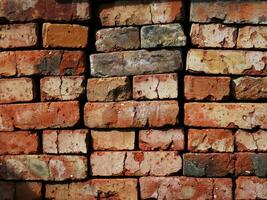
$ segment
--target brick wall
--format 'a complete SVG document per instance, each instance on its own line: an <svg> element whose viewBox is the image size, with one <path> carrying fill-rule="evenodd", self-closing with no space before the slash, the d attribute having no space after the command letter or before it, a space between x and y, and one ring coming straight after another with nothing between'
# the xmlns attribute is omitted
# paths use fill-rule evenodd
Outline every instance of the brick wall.
<svg viewBox="0 0 267 200"><path fill-rule="evenodd" d="M154 199L164 200L187 199L267 199L267 1L259 0L244 1L232 0L114 0L0 0L0 200L31 200L35 199L74 200L102 199L119 200Z"/></svg>

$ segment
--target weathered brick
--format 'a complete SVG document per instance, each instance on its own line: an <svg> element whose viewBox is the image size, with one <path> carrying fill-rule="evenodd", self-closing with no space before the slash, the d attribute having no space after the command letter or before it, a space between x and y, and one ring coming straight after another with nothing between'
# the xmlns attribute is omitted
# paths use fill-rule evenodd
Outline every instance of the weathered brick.
<svg viewBox="0 0 267 200"><path fill-rule="evenodd" d="M233 90L235 98L239 100L254 100L267 98L267 77L260 77L262 78L254 77L250 77L247 76L243 77L237 78L233 80Z"/></svg>
<svg viewBox="0 0 267 200"><path fill-rule="evenodd" d="M127 100L131 98L131 85L130 81L128 77L112 77L108 78L92 78L88 79L87 86L87 97L88 101L120 101Z"/></svg>
<svg viewBox="0 0 267 200"><path fill-rule="evenodd" d="M182 59L180 50L161 50L153 51L141 50L136 51L126 51L122 52L106 53L94 54L90 56L91 70L91 75L96 77L113 76L124 76L144 74L162 73L167 72L171 72L176 71L182 69Z"/></svg>
<svg viewBox="0 0 267 200"><path fill-rule="evenodd" d="M267 48L267 27L265 26L247 26L239 28L238 34L237 45L238 48Z"/></svg>
<svg viewBox="0 0 267 200"><path fill-rule="evenodd" d="M83 129L85 130L80 129L82 130L47 130L43 131L43 152L46 153L60 154L69 153L87 153L87 148L86 139L88 134L88 130Z"/></svg>
<svg viewBox="0 0 267 200"><path fill-rule="evenodd" d="M70 51L48 50L43 50L39 51L36 50L32 51L14 51L0 52L0 62L1 66L0 71L0 76L12 76L16 75L20 76L41 75L80 75L84 73L85 69L85 57L83 51Z"/></svg>
<svg viewBox="0 0 267 200"><path fill-rule="evenodd" d="M120 131L116 130L104 131L100 131L92 130L91 133L92 141L94 150L132 150L134 149L135 141L135 132L133 131Z"/></svg>
<svg viewBox="0 0 267 200"><path fill-rule="evenodd" d="M134 76L133 79L133 98L136 99L164 99L177 98L178 96L178 79L177 74L171 73L173 74L164 74L146 75L142 75Z"/></svg>
<svg viewBox="0 0 267 200"><path fill-rule="evenodd" d="M267 24L267 13L266 15L267 1L243 1L219 0L215 2L213 1L205 1L193 0L192 2L191 0L190 19L193 22L212 22L235 23L242 23L263 24Z"/></svg>
<svg viewBox="0 0 267 200"><path fill-rule="evenodd" d="M150 130L140 130L139 133L139 148L143 150L176 150L181 151L179 150L184 150L184 131L181 129L158 130L152 129L148 129Z"/></svg>
<svg viewBox="0 0 267 200"><path fill-rule="evenodd" d="M230 94L230 83L231 79L227 77L215 77L195 76L190 76L186 75L184 79L184 95L187 100L203 100L216 101L223 100L229 98Z"/></svg>
<svg viewBox="0 0 267 200"><path fill-rule="evenodd" d="M15 132L0 132L0 155L7 154L26 154L37 153L38 149L38 137L36 133L32 133L27 131L17 131Z"/></svg>
<svg viewBox="0 0 267 200"><path fill-rule="evenodd" d="M86 103L84 110L84 118L85 126L92 128L119 128L142 127L161 127L167 125L175 125L177 122L177 117L179 112L178 101L145 101L143 102L129 101L127 102L122 102L100 103Z"/></svg>
<svg viewBox="0 0 267 200"><path fill-rule="evenodd" d="M147 152L137 151L135 152L131 151L129 152L96 152L92 154L90 160L92 171L93 176L120 176L124 175L133 176L145 176L149 175L154 176L165 176L180 171L182 167L182 160L180 156L176 152L172 151L152 152Z"/></svg>
<svg viewBox="0 0 267 200"><path fill-rule="evenodd" d="M34 98L34 88L32 79L28 78L12 78L8 79L0 79L0 103L6 103L23 102L32 101Z"/></svg>
<svg viewBox="0 0 267 200"><path fill-rule="evenodd" d="M144 48L169 47L173 47L184 46L186 45L186 37L183 30L181 25L179 24L168 24L164 25L155 25L143 26L141 29L141 47Z"/></svg>
<svg viewBox="0 0 267 200"><path fill-rule="evenodd" d="M96 44L96 50L102 52L107 52L125 50L136 49L140 48L140 43L139 28L135 27L119 27L117 28L112 28L100 29L100 30L96 32L96 41L95 46Z"/></svg>
<svg viewBox="0 0 267 200"><path fill-rule="evenodd" d="M46 77L41 79L40 82L41 99L42 101L61 100L75 100L80 99L85 92L85 82L84 77L80 76L61 76L59 77Z"/></svg>
<svg viewBox="0 0 267 200"><path fill-rule="evenodd" d="M79 102L60 102L42 103L22 104L18 104L0 105L0 131L12 131L15 129L35 129L56 128L60 128L71 127L77 124L80 118L79 107Z"/></svg>
<svg viewBox="0 0 267 200"><path fill-rule="evenodd" d="M51 21L51 20L56 21L61 21L88 20L90 16L89 13L89 2L82 0L70 1L64 2L56 0L30 0L32 1L26 0L1 0L0 14L0 18L6 20L13 22L14 21L21 21L19 22L27 21L31 21L39 19Z"/></svg>
<svg viewBox="0 0 267 200"><path fill-rule="evenodd" d="M246 199L267 199L267 178L249 177L242 177L242 176L237 178L236 183L235 198L239 200Z"/></svg>
<svg viewBox="0 0 267 200"><path fill-rule="evenodd" d="M251 129L256 127L263 128L267 128L267 116L266 118L267 110L267 104L263 103L185 103L185 124L189 126L206 127L231 128L238 128Z"/></svg>
<svg viewBox="0 0 267 200"><path fill-rule="evenodd" d="M156 199L160 200L169 199L219 199L232 200L232 180L228 178L203 178L181 177L140 177L140 183L141 199Z"/></svg>
<svg viewBox="0 0 267 200"><path fill-rule="evenodd" d="M181 20L183 15L183 5L181 0L176 1L168 0L151 1L151 0L144 2L142 0L138 0L134 2L128 1L116 0L118 1L107 3L103 3L99 5L98 14L102 26L111 26L134 25L152 24L161 23L169 23Z"/></svg>
<svg viewBox="0 0 267 200"><path fill-rule="evenodd" d="M250 132L242 130L238 130L235 134L235 141L237 149L237 151L250 151L267 152L267 142L266 144L267 138L267 131L263 130L261 130L254 132Z"/></svg>
<svg viewBox="0 0 267 200"><path fill-rule="evenodd" d="M234 155L229 153L214 153L210 154L204 153L188 153L183 155L183 174L186 176L207 177L222 177L233 174L235 169L235 164Z"/></svg>
<svg viewBox="0 0 267 200"><path fill-rule="evenodd" d="M209 47L232 48L236 46L237 32L237 28L231 27L225 25L219 24L192 24L190 33L192 44L195 45L199 47Z"/></svg>
<svg viewBox="0 0 267 200"><path fill-rule="evenodd" d="M188 136L188 150L191 152L233 152L234 150L234 138L233 134L231 130L219 129L189 129Z"/></svg>
<svg viewBox="0 0 267 200"><path fill-rule="evenodd" d="M46 184L46 192L45 197L48 199L60 199L71 200L79 198L80 199L88 199L92 200L99 199L112 199L133 200L137 200L137 179L94 179L84 182L79 182L67 184Z"/></svg>
<svg viewBox="0 0 267 200"><path fill-rule="evenodd" d="M0 48L9 48L28 47L32 47L37 45L37 25L32 23L28 23L30 24L14 24L4 25L0 25Z"/></svg>
<svg viewBox="0 0 267 200"><path fill-rule="evenodd" d="M86 157L80 156L59 156L37 155L14 155L12 156L0 156L0 178L6 180L51 180L60 181L68 179L74 180L79 179L83 179L86 177L87 167L87 161Z"/></svg>
<svg viewBox="0 0 267 200"><path fill-rule="evenodd" d="M56 47L75 48L84 48L87 46L88 36L88 27L79 25L69 24L58 24L44 23L43 26L43 31L42 35L43 39L43 46L47 48L48 47L52 47L52 48Z"/></svg>
<svg viewBox="0 0 267 200"><path fill-rule="evenodd" d="M267 75L267 52L253 51L229 50L209 50L193 49L188 52L187 59L187 65L186 70L192 72L203 72L209 74L236 74L240 75L244 74L259 75Z"/></svg>

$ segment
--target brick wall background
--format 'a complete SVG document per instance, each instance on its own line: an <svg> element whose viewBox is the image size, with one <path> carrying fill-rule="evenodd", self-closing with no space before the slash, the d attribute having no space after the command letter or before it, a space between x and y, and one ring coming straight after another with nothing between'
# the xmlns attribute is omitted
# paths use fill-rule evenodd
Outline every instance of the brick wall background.
<svg viewBox="0 0 267 200"><path fill-rule="evenodd" d="M188 199L267 199L267 1L261 0L190 0L94 0L0 0L0 200L26 200L30 199L69 200L107 199L114 200L156 199L163 200Z"/></svg>

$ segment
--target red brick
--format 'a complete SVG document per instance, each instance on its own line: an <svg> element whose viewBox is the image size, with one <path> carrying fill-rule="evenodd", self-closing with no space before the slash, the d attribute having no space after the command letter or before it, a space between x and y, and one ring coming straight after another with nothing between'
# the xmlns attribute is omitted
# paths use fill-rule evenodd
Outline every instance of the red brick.
<svg viewBox="0 0 267 200"><path fill-rule="evenodd" d="M152 152L132 151L126 152L120 151L122 152L94 152L91 156L90 160L92 171L92 176L124 176L122 175L131 176L149 176L147 175L156 176L165 176L180 171L182 167L182 160L180 156L176 152L172 151L158 152Z"/></svg>
<svg viewBox="0 0 267 200"><path fill-rule="evenodd" d="M28 47L32 47L37 45L37 25L32 23L28 23L30 24L16 24L4 25L0 25L0 48L6 48L4 49L11 48Z"/></svg>
<svg viewBox="0 0 267 200"><path fill-rule="evenodd" d="M59 156L37 155L15 155L11 156L0 156L0 178L4 180L51 180L60 181L68 179L73 180L83 179L86 177L87 169L87 161L86 157L80 156Z"/></svg>
<svg viewBox="0 0 267 200"><path fill-rule="evenodd" d="M261 103L185 103L185 124L189 126L206 127L231 128L238 128L251 129L257 127L263 128L267 128L267 104Z"/></svg>
<svg viewBox="0 0 267 200"><path fill-rule="evenodd" d="M86 103L84 110L84 118L85 126L92 128L119 128L142 127L161 127L167 125L175 125L177 122L177 118L179 110L178 103L177 101L145 101L143 102L129 101L127 102L98 103Z"/></svg>
<svg viewBox="0 0 267 200"><path fill-rule="evenodd" d="M39 51L35 50L33 51L14 51L0 52L0 65L1 63L0 74L2 76L12 76L16 75L20 76L41 75L80 75L84 73L85 69L85 57L83 51L75 51L43 50Z"/></svg>
<svg viewBox="0 0 267 200"><path fill-rule="evenodd" d="M233 134L231 130L221 129L189 129L188 136L188 150L191 152L233 152L234 150L234 138Z"/></svg>
<svg viewBox="0 0 267 200"><path fill-rule="evenodd" d="M228 178L202 178L180 177L140 177L140 183L141 199L156 199L160 200L167 199L217 199L232 200L232 180Z"/></svg>
<svg viewBox="0 0 267 200"><path fill-rule="evenodd" d="M18 104L0 105L0 131L12 131L15 129L35 129L56 128L60 128L71 127L77 124L80 118L79 107L79 102L60 102L42 103L22 104Z"/></svg>
<svg viewBox="0 0 267 200"><path fill-rule="evenodd" d="M187 100L204 100L217 101L221 100L226 99L230 96L230 83L231 79L227 77L214 77L194 76L185 76L184 81L185 86L184 87L184 94Z"/></svg>
<svg viewBox="0 0 267 200"><path fill-rule="evenodd" d="M184 133L182 129L178 129L160 130L150 129L148 130L140 130L139 133L139 148L143 150L176 150L181 151L179 150L184 150Z"/></svg>
<svg viewBox="0 0 267 200"><path fill-rule="evenodd" d="M43 152L46 153L60 154L69 153L87 153L87 148L86 139L88 134L88 130L82 129L80 130L47 130L43 131Z"/></svg>
<svg viewBox="0 0 267 200"><path fill-rule="evenodd" d="M238 177L238 179L236 181L236 187L235 194L235 198L239 200L244 199L267 199L267 178L249 177Z"/></svg>
<svg viewBox="0 0 267 200"><path fill-rule="evenodd" d="M58 24L44 23L43 26L43 31L42 35L43 39L43 46L47 48L49 47L53 48L57 47L74 48L84 48L87 46L88 36L88 27L79 25L69 24Z"/></svg>
<svg viewBox="0 0 267 200"><path fill-rule="evenodd" d="M32 133L27 131L17 131L15 132L0 132L0 155L7 154L24 154L37 153L38 149L38 137L36 133Z"/></svg>
<svg viewBox="0 0 267 200"><path fill-rule="evenodd" d="M12 78L8 79L0 79L0 103L4 103L23 102L32 101L34 98L34 88L32 79L28 78Z"/></svg>

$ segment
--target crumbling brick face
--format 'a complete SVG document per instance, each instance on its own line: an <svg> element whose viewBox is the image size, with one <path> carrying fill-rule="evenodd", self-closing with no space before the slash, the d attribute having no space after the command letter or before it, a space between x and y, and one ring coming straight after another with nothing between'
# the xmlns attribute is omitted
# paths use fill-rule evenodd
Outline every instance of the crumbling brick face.
<svg viewBox="0 0 267 200"><path fill-rule="evenodd" d="M0 200L35 200L39 199L60 200L136 200L217 199L226 200L267 199L267 1L259 0L242 1L236 0L53 0L0 0Z"/></svg>

